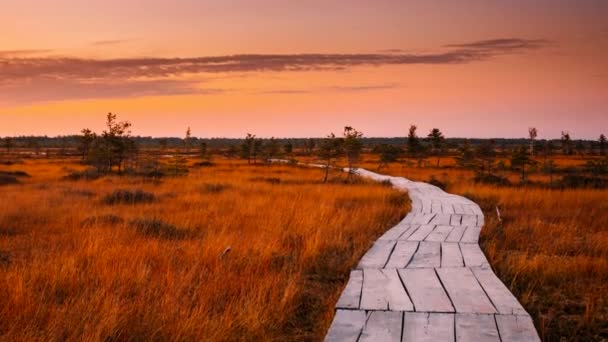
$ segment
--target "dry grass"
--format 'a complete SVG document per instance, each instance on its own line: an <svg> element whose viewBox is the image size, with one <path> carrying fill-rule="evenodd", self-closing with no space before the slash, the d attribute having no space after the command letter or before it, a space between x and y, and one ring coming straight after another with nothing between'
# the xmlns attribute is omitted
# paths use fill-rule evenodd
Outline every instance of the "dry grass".
<svg viewBox="0 0 608 342"><path fill-rule="evenodd" d="M0 186L0 340L145 340L284 341L319 340L324 335L333 315L333 307L351 269L376 238L409 211L402 195L385 186L365 182L349 185L340 183L320 184L321 171L284 166L247 166L239 162L219 162L216 166L194 170L186 177L165 179L155 182L135 178L105 177L96 180L62 181L63 175L82 167L67 160L45 160L13 165L5 169L26 171L33 177L21 180L21 184ZM105 204L104 197L118 189L147 192L154 195L154 201ZM272 178L280 181L258 181Z"/></svg>
<svg viewBox="0 0 608 342"><path fill-rule="evenodd" d="M541 337L547 341L604 341L608 339L608 190L577 189L567 190L555 190L537 187L505 187L472 183L473 172L454 168L420 168L391 164L383 173L404 176L414 180L427 181L432 177L447 185L447 191L463 195L478 202L486 214L486 224L482 231L481 240L482 247L496 273L512 291L532 316ZM586 160L580 157L558 157L559 164L564 166L583 165ZM378 165L373 156L367 156L362 166L375 170ZM547 175L535 174L530 177L536 181L548 182ZM508 172L504 175L517 184L519 176L515 173ZM496 207L500 208L503 222L497 220ZM453 160L445 160L442 164L453 165Z"/></svg>

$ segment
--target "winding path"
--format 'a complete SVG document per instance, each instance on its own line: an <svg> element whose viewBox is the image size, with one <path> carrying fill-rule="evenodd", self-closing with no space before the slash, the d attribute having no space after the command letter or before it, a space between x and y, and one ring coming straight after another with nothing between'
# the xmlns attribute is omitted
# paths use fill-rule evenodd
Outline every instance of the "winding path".
<svg viewBox="0 0 608 342"><path fill-rule="evenodd" d="M509 290L494 274L478 244L479 235L484 222L483 213L477 204L463 197L446 193L437 187L426 183L410 181L404 178L382 175L358 168L359 175L378 181L390 181L395 188L408 192L412 202L412 210L402 221L379 238L351 272L349 281L337 303L335 317L326 336L327 341L540 341L530 316Z"/></svg>

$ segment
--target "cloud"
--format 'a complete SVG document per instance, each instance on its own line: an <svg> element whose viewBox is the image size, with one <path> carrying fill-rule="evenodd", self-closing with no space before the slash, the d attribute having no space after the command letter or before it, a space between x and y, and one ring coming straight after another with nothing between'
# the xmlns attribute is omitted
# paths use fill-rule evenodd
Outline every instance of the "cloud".
<svg viewBox="0 0 608 342"><path fill-rule="evenodd" d="M17 58L31 56L35 55L48 54L53 52L53 50L47 49L24 49L20 50L0 50L0 62L2 58L8 59L9 58Z"/></svg>
<svg viewBox="0 0 608 342"><path fill-rule="evenodd" d="M460 44L452 44L446 45L443 47L454 48L471 49L475 51L489 52L494 54L498 54L522 51L537 49L545 47L551 43L550 41L542 39L532 39L534 40L515 38L503 38L499 39L483 40Z"/></svg>
<svg viewBox="0 0 608 342"><path fill-rule="evenodd" d="M51 102L60 100L85 99L130 98L149 96L158 96L196 94L215 94L227 91L223 89L205 88L200 88L200 82L176 80L144 80L104 81L81 82L70 80L37 79L25 83L0 85L0 103L4 102L7 105L23 103L42 102Z"/></svg>
<svg viewBox="0 0 608 342"><path fill-rule="evenodd" d="M95 41L91 43L91 45L96 46L109 46L121 44L126 43L132 41L128 39L122 39L120 40L105 40Z"/></svg>
<svg viewBox="0 0 608 342"><path fill-rule="evenodd" d="M0 101L15 96L23 100L40 101L110 96L120 96L119 91L124 91L126 96L153 94L198 93L200 80L213 74L300 71L315 71L346 70L361 66L376 66L426 64L461 64L490 59L505 54L519 53L541 48L549 43L544 39L530 40L515 38L506 38L447 45L439 52L407 53L397 49L387 50L383 53L333 54L310 53L304 54L244 54L220 56L208 56L189 58L134 58L92 59L69 57L38 56L51 51L47 50L28 50L0 51L0 89L10 89L12 94L0 93ZM100 46L120 44L123 40L94 42ZM341 91L363 91L374 89L353 87ZM30 93L32 89L38 89L31 95L19 95L20 91ZM189 79L198 78L198 81L179 81L185 77Z"/></svg>
<svg viewBox="0 0 608 342"><path fill-rule="evenodd" d="M354 92L364 92L382 90L402 88L402 85L395 83L388 83L386 84L358 85L348 86L339 86L317 87L310 88L304 89L273 89L256 92L258 94L307 94L323 92L335 92L339 93Z"/></svg>

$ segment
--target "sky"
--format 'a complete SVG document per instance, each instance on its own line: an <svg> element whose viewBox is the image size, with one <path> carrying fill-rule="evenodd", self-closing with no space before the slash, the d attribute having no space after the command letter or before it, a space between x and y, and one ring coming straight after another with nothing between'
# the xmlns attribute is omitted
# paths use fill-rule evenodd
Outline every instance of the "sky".
<svg viewBox="0 0 608 342"><path fill-rule="evenodd" d="M537 127L540 138L557 138L564 129L575 138L595 139L608 130L608 0L511 0L416 1L398 0L319 0L297 1L271 0L162 0L3 0L0 15L0 136L77 134L84 127L102 131L107 111L133 123L133 134L148 136L183 136L188 126L196 137L241 137L250 132L262 137L319 137L351 125L369 136L405 136L410 123L419 126L420 135L437 126L449 137L525 137L529 127Z"/></svg>

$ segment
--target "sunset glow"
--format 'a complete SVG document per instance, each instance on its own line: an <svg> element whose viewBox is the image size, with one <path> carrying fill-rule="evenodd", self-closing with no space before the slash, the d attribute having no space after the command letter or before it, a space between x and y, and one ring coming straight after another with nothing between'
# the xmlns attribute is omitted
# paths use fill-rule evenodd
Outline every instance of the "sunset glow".
<svg viewBox="0 0 608 342"><path fill-rule="evenodd" d="M82 127L101 129L105 112L118 112L121 118L136 122L135 135L181 136L188 125L200 137L240 137L250 131L262 136L322 136L347 124L360 128L368 136L404 136L408 125L415 123L424 130L440 126L447 136L488 137L523 137L529 126L539 127L539 137L556 138L562 130L569 130L575 138L597 138L608 126L608 1L491 1L471 0L459 2L431 1L285 1L107 0L75 1L5 0L0 13L0 136L31 134L41 135L76 134Z"/></svg>

